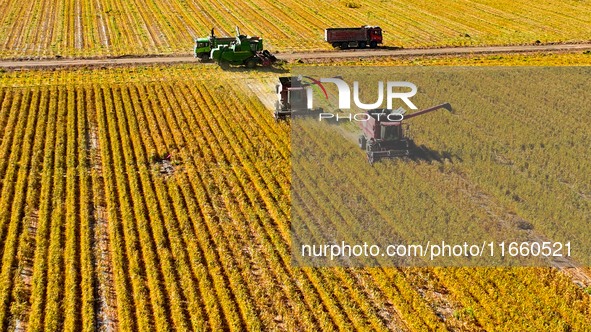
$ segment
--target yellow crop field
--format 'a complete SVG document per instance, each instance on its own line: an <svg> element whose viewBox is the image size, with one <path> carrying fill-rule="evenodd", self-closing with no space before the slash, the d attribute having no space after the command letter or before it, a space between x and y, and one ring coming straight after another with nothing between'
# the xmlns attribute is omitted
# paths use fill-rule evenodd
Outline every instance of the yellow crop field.
<svg viewBox="0 0 591 332"><path fill-rule="evenodd" d="M581 288L565 273L553 268L300 268L291 265L290 213L311 214L311 210L291 211L291 160L290 123L277 123L252 90L262 92L279 75L272 72L225 71L213 66L175 66L116 69L0 72L0 247L2 255L0 282L0 330L41 331L86 331L107 330L134 331L247 330L322 331L345 330L499 330L589 330L590 289ZM351 171L370 175L363 183L377 179L383 171L407 174L401 189L431 191L432 199L450 211L469 207L486 216L485 209L473 200L470 181L485 189L505 186L500 176L465 180L470 173L493 174L508 170L500 165L481 162L479 146L495 128L467 128L486 114L466 114L457 132L472 132L470 137L455 136L454 146L463 148L470 157L458 170L422 162L386 163ZM533 161L526 167L518 157L514 166L522 171L523 181L515 190L527 200L524 186L563 166L573 170L574 154L565 160L551 159L546 171ZM338 135L321 140L310 130L310 148L326 149L326 144L346 150L349 158L363 158L363 152ZM331 212L331 191L318 176L302 169L309 193L328 200L324 211ZM445 143L435 122L424 121L416 138L438 149ZM489 208L500 214L507 203L502 192ZM536 125L536 115L523 114L525 129ZM465 188L461 201L445 201L446 196ZM567 123L579 129L589 124L567 116ZM564 176L578 190L588 190L587 185ZM551 191L559 194L570 189L556 182ZM346 165L327 165L330 175ZM541 151L527 147L527 157ZM557 205L548 196L544 202ZM464 60L477 64L481 59Z"/></svg>
<svg viewBox="0 0 591 332"><path fill-rule="evenodd" d="M234 27L239 26L245 34L263 36L268 50L283 52L326 49L331 48L324 40L324 29L331 27L378 25L384 29L385 46L410 48L419 47L522 44L589 41L591 33L591 8L588 1L572 0L529 1L455 0L437 2L389 0L331 0L325 1L303 0L272 1L268 0L239 2L226 0L202 1L169 0L163 1L111 0L84 0L38 1L4 0L0 4L0 58L94 57L151 54L189 54L195 38L208 36L211 28L215 28L218 35L234 36Z"/></svg>

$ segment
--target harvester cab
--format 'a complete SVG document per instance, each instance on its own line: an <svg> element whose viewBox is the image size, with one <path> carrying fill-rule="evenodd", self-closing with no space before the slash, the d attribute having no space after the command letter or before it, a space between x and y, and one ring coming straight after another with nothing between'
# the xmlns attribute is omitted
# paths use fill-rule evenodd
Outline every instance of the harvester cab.
<svg viewBox="0 0 591 332"><path fill-rule="evenodd" d="M412 140L405 132L407 131L402 121L440 109L447 109L450 113L454 111L449 103L444 103L407 115L405 113L404 109L393 110L387 109L376 109L367 111L366 121L360 121L359 123L363 133L359 137L359 147L366 151L369 163L372 164L382 158L392 158L404 156L409 156L414 145Z"/></svg>
<svg viewBox="0 0 591 332"><path fill-rule="evenodd" d="M252 37L240 34L240 30L236 26L236 38L228 45L221 45L211 50L210 57L218 62L220 66L225 67L232 65L243 65L249 68L253 68L258 65L265 66L271 66L277 59L268 51L263 49L263 39L255 36Z"/></svg>
<svg viewBox="0 0 591 332"><path fill-rule="evenodd" d="M322 108L309 108L308 101L309 96L308 93L310 84L302 82L302 77L297 77L280 77L279 82L276 86L277 100L275 106L274 116L276 121L285 120L289 117L300 116L312 116L322 112Z"/></svg>

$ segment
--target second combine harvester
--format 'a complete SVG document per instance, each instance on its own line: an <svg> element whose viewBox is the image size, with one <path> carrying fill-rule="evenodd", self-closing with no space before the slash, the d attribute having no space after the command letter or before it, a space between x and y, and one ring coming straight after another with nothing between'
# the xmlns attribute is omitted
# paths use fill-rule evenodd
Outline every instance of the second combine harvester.
<svg viewBox="0 0 591 332"><path fill-rule="evenodd" d="M445 109L452 113L453 109L449 103L444 103L408 115L388 109L376 109L367 111L366 121L360 121L359 124L363 132L359 137L359 147L366 151L369 163L372 164L382 158L392 158L404 156L409 156L415 147L413 140L407 136L403 127L403 121L421 115L440 109Z"/></svg>
<svg viewBox="0 0 591 332"><path fill-rule="evenodd" d="M411 137L406 133L404 121L439 109L445 109L453 114L453 109L449 103L444 103L406 115L403 111L394 111L390 109L375 109L366 111L364 120L358 122L362 132L358 141L360 148L366 151L367 157L370 164L380 159L410 156L415 149L415 145ZM317 117L323 112L322 108L310 109L306 89L310 84L301 82L301 77L280 77L279 82L276 86L277 99L274 114L276 121L284 120L294 117Z"/></svg>

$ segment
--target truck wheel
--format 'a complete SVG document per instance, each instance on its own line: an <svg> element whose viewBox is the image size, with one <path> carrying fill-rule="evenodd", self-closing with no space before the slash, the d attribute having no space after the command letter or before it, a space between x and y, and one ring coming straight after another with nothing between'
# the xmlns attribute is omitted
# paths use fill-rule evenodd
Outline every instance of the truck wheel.
<svg viewBox="0 0 591 332"><path fill-rule="evenodd" d="M348 42L343 42L340 44L340 48L343 49L347 49L348 47Z"/></svg>
<svg viewBox="0 0 591 332"><path fill-rule="evenodd" d="M370 44L370 48L376 48L377 46L377 42L375 41L371 41Z"/></svg>
<svg viewBox="0 0 591 332"><path fill-rule="evenodd" d="M340 47L340 43L334 42L332 44L333 48L339 48Z"/></svg>
<svg viewBox="0 0 591 332"><path fill-rule="evenodd" d="M364 135L360 135L359 138L359 147L363 150L367 149L366 148L366 139Z"/></svg>
<svg viewBox="0 0 591 332"><path fill-rule="evenodd" d="M366 42L363 41L359 43L359 48L366 48Z"/></svg>
<svg viewBox="0 0 591 332"><path fill-rule="evenodd" d="M252 58L246 61L246 67L250 69L255 68L257 64L257 60L253 58Z"/></svg>

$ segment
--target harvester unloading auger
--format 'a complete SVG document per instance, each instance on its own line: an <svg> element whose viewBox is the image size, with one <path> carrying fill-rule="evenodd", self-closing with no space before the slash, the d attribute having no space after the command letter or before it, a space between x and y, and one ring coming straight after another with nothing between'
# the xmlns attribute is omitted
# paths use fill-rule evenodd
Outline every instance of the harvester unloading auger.
<svg viewBox="0 0 591 332"><path fill-rule="evenodd" d="M278 59L268 51L263 49L263 39L259 37L253 37L240 34L240 30L236 26L236 39L228 45L219 45L215 48L211 50L210 58L217 62L222 67L227 67L230 65L243 65L250 69L260 65L264 67L270 66Z"/></svg>
<svg viewBox="0 0 591 332"><path fill-rule="evenodd" d="M366 151L369 163L372 164L382 158L392 158L404 156L409 156L414 145L412 139L406 136L403 127L403 121L424 114L440 109L445 109L453 114L453 109L449 103L444 103L408 115L388 109L376 109L367 111L367 121L360 121L359 124L363 132L359 139L359 146Z"/></svg>

